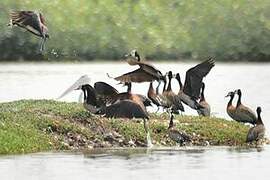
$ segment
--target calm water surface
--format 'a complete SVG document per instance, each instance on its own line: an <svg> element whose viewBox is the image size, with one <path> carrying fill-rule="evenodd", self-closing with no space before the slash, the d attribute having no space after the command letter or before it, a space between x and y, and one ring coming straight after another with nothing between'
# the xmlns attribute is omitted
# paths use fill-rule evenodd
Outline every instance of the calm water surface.
<svg viewBox="0 0 270 180"><path fill-rule="evenodd" d="M54 180L63 179L67 180L82 179L93 179L97 180L102 179L118 180L135 179L188 179L195 180L199 179L203 180L214 179L218 180L239 179L251 180L252 179L267 179L269 171L270 161L269 147L264 147L264 149L239 149L220 147L218 148L212 147L208 149L202 148L170 149L142 150L131 151L125 150L115 150L91 152L89 154L63 153L42 153L26 155L8 156L0 157L0 178L4 180L14 179L25 180Z"/></svg>
<svg viewBox="0 0 270 180"><path fill-rule="evenodd" d="M125 151L91 152L87 154L67 153L42 153L26 155L12 156L4 156L0 157L0 179L18 179L22 180L37 179L132 179L163 179L167 178L210 179L226 179L230 178L239 179L268 179L268 170L270 166L270 147L266 146L262 149L235 149L222 147L205 149L204 148L168 149L161 149L148 151L142 150L135 152ZM132 67L125 63L102 63L104 64L91 63L69 64L71 63L59 64L30 63L10 64L0 64L0 102L4 102L22 99L55 99L67 88L82 75L87 74L91 77L93 83L100 80L105 81L114 86L120 91L127 90L113 80L107 77L107 71L112 76L116 76L135 69L137 67ZM270 64L223 64L217 63L205 80L206 86L206 97L212 108L212 115L229 119L226 113L225 109L228 99L224 98L228 91L241 88L243 92L243 103L255 110L258 105L263 108L262 116L267 128L270 129L270 100L269 96L270 82ZM180 73L184 79L185 71L197 63L169 63L155 63L155 66L165 72L169 70ZM147 83L133 84L132 90L137 93L146 94L148 87ZM79 92L74 92L61 99L63 101L77 101ZM186 114L195 114L197 113L186 107ZM173 81L173 90L178 91L177 81Z"/></svg>

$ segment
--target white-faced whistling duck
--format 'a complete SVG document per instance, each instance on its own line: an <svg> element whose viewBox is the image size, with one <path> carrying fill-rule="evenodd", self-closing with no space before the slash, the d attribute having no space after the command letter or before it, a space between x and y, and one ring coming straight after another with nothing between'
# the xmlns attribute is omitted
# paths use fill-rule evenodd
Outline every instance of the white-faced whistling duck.
<svg viewBox="0 0 270 180"><path fill-rule="evenodd" d="M187 142L190 142L191 141L191 137L189 135L182 131L175 129L173 121L174 117L172 113L171 115L168 129L168 135L170 139L180 144L181 145L182 145Z"/></svg>
<svg viewBox="0 0 270 180"><path fill-rule="evenodd" d="M166 96L167 94L167 88L166 90L167 85L167 81L166 76L168 75L165 75L162 81L163 81L164 86L163 87L162 93L161 94L159 93L158 88L160 84L158 86L156 89L157 98L159 101L161 105L162 108L163 106L163 109L167 109L171 107L171 106L170 102Z"/></svg>
<svg viewBox="0 0 270 180"><path fill-rule="evenodd" d="M178 80L180 87L179 95L182 101L186 104L192 108L198 110L196 109L202 108L198 102L197 104L197 101L200 95L200 91L202 86L202 80L210 71L215 65L215 64L214 60L210 58L210 59L203 62L189 69L186 73L185 81L183 89L181 89L182 84L181 82L180 75L177 77L179 77Z"/></svg>
<svg viewBox="0 0 270 180"><path fill-rule="evenodd" d="M261 107L257 107L257 116L256 125L254 127L250 128L247 135L246 142L248 142L257 141L264 138L265 132L265 128L261 118Z"/></svg>
<svg viewBox="0 0 270 180"><path fill-rule="evenodd" d="M198 110L199 108L203 108L197 101L193 99L189 96L183 92L183 86L181 80L180 75L181 74L177 73L175 78L176 78L178 82L180 87L179 90L178 95L183 103L192 108L193 109Z"/></svg>
<svg viewBox="0 0 270 180"><path fill-rule="evenodd" d="M157 111L158 111L160 106L161 106L161 104L160 100L158 96L154 90L152 83L153 82L150 82L148 91L147 95L148 97L152 102L154 104L158 107Z"/></svg>
<svg viewBox="0 0 270 180"><path fill-rule="evenodd" d="M137 69L133 71L114 78L114 79L123 83L128 82L139 82L137 83L144 82L151 82L155 80L159 81L163 80L164 77L161 72L152 65L148 63L144 62L142 62L139 55L136 50L132 50L130 54L126 55L127 59L128 59L127 62L131 65L137 65L141 66Z"/></svg>
<svg viewBox="0 0 270 180"><path fill-rule="evenodd" d="M210 106L205 99L204 92L205 88L205 84L203 82L202 84L201 93L199 103L201 107L202 107L204 108L199 108L197 111L199 115L206 116L210 116L211 109Z"/></svg>
<svg viewBox="0 0 270 180"><path fill-rule="evenodd" d="M256 122L256 114L249 108L243 105L241 101L242 93L240 89L236 90L235 89L235 94L236 92L238 96L238 100L237 102L235 114L236 120L237 121L245 123L249 123L254 125Z"/></svg>
<svg viewBox="0 0 270 180"><path fill-rule="evenodd" d="M40 51L43 51L44 49L44 45L47 37L48 38L49 38L48 29L45 24L45 20L42 14L38 12L32 11L12 11L10 14L10 22L7 26L11 26L15 25L25 29L33 34L42 38L40 45Z"/></svg>
<svg viewBox="0 0 270 180"><path fill-rule="evenodd" d="M235 94L235 92L231 92L233 91L229 92L225 97L230 97L230 99L227 105L227 106L226 110L228 115L234 120L236 120L235 111L236 113L236 107L232 104Z"/></svg>
<svg viewBox="0 0 270 180"><path fill-rule="evenodd" d="M171 107L173 112L177 114L178 110L182 111L183 112L184 112L184 108L181 102L181 101L180 97L173 92L171 86L171 81L173 77L172 71L169 71L168 74L168 80L169 80L167 88L165 92L165 96L166 96L169 102L170 106Z"/></svg>

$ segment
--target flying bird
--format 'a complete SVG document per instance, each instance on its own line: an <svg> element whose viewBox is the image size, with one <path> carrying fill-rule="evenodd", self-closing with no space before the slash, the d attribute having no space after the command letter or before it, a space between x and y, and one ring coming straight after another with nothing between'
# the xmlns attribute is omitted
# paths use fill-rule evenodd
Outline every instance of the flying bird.
<svg viewBox="0 0 270 180"><path fill-rule="evenodd" d="M9 22L8 26L18 26L25 29L35 35L39 37L41 37L40 48L41 53L44 49L46 39L49 38L48 29L46 25L45 24L45 19L43 15L39 12L35 11L12 11L10 14L10 24Z"/></svg>
<svg viewBox="0 0 270 180"><path fill-rule="evenodd" d="M132 50L129 54L125 55L125 56L127 60L128 64L132 66L137 65L139 66L139 68L131 72L129 72L114 78L114 79L123 83L130 82L135 82L139 83L144 82L151 82L156 80L159 82L162 80L164 80L164 76L162 75L161 71L156 68L152 65L146 62L142 61L137 51L136 50Z"/></svg>

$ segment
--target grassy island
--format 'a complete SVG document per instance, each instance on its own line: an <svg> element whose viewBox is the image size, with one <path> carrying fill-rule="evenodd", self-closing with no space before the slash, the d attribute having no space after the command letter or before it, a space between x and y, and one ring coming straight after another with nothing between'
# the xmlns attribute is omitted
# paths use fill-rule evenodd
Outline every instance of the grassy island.
<svg viewBox="0 0 270 180"><path fill-rule="evenodd" d="M78 150L97 148L141 147L145 146L145 134L142 121L138 119L128 120L130 119L107 119L99 116L93 115L84 110L83 106L77 103L69 103L50 100L22 100L18 101L10 102L0 104L0 154L5 154L24 153L55 150ZM200 146L209 145L226 145L233 146L244 145L246 136L249 126L219 118L214 117L184 116L179 115L175 117L175 125L177 129L182 130L189 134L192 138L192 142L186 145ZM168 138L167 130L169 119L167 114L150 114L150 128L153 144L157 146L173 146L178 145Z"/></svg>

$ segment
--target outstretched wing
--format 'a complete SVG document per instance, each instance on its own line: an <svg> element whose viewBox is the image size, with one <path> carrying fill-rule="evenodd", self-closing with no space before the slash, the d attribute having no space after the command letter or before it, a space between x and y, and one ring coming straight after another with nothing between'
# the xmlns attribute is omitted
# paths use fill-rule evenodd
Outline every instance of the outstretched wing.
<svg viewBox="0 0 270 180"><path fill-rule="evenodd" d="M84 75L82 76L72 85L60 95L57 99L59 99L63 97L72 91L77 89L81 86L87 84L91 83L90 82L90 77L89 79L88 75Z"/></svg>
<svg viewBox="0 0 270 180"><path fill-rule="evenodd" d="M158 79L163 79L163 76L160 70L159 70L152 65L148 63L144 62L138 62L138 65L145 71L153 76L154 76Z"/></svg>
<svg viewBox="0 0 270 180"><path fill-rule="evenodd" d="M33 11L12 11L10 14L10 16L12 24L17 25L20 27L21 27L38 36L41 36L42 34L42 32L40 24L39 14Z"/></svg>
<svg viewBox="0 0 270 180"><path fill-rule="evenodd" d="M210 59L203 62L199 64L194 67L190 68L186 73L186 75L184 87L183 89L184 93L190 96L194 99L198 99L200 94L200 90L202 86L202 80L210 71L215 65L215 64L214 60L210 58Z"/></svg>
<svg viewBox="0 0 270 180"><path fill-rule="evenodd" d="M145 82L150 82L157 79L156 77L151 74L148 73L141 68L137 69L133 71L122 75L115 78L114 79L121 82L138 82L136 83Z"/></svg>

